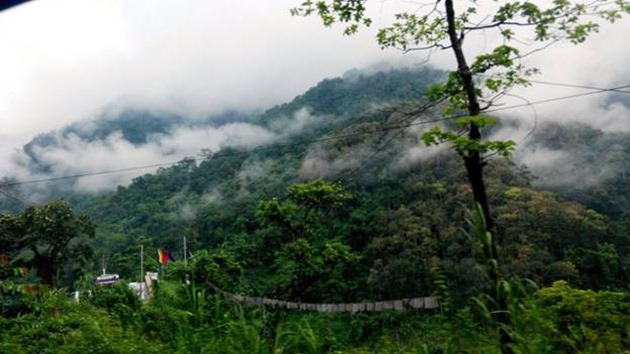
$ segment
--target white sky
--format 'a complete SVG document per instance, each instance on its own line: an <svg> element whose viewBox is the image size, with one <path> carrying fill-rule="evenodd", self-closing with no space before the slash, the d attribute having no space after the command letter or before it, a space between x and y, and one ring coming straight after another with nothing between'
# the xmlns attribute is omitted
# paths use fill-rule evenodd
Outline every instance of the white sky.
<svg viewBox="0 0 630 354"><path fill-rule="evenodd" d="M325 78L340 75L348 69L364 67L385 60L395 63L420 61L422 54L406 55L394 50L381 51L374 38L376 28L385 25L396 7L415 6L413 2L374 0L369 2L375 21L373 28L351 37L341 36L339 28L325 29L317 18L291 17L288 10L302 0L235 0L36 0L0 14L0 160L38 133L58 129L71 122L95 118L107 107L118 106L169 111L190 116L202 116L219 112L227 108L244 109L263 108L289 100ZM606 26L585 44L577 47L567 44L557 45L532 58L531 62L541 68L544 73L537 79L605 87L630 83L628 34L630 25L627 19L612 27ZM537 107L539 119L580 119L592 121L595 115L600 126L607 129L630 129L630 119L627 110L617 107L612 110L600 109L601 98L594 97ZM581 90L536 86L518 93L532 100L577 93ZM470 40L468 49L479 50L493 47L491 35ZM432 64L445 69L452 64L449 52L433 56ZM527 118L532 113L528 110L512 112Z"/></svg>
<svg viewBox="0 0 630 354"><path fill-rule="evenodd" d="M36 0L0 14L0 136L19 136L25 138L35 133L58 128L70 122L97 116L104 107L118 104L167 109L191 115L203 115L227 108L260 108L288 100L324 78L338 75L354 67L362 67L384 59L399 61L403 55L395 50L380 51L374 40L374 29L385 24L397 1L372 1L376 25L354 37L342 37L338 29L324 29L316 18L290 17L289 9L301 2L297 0L254 1L196 0L179 1L171 0ZM626 37L630 27L625 20L620 26L605 29L584 46L574 48L570 45L555 46L533 60L543 68L544 79L604 85L629 75L626 66L629 58ZM443 55L436 55L434 65L449 66ZM487 44L487 38L470 44L481 49Z"/></svg>
<svg viewBox="0 0 630 354"><path fill-rule="evenodd" d="M277 0L272 1L144 0L36 0L0 14L0 134L23 136L60 127L70 122L94 116L105 106L118 104L167 109L195 115L214 113L227 107L250 108L264 107L290 99L324 78L339 75L350 68L364 66L379 60L397 57L397 53L380 51L368 32L353 38L344 38L336 31L323 29L317 20L291 17L288 10L297 1Z"/></svg>

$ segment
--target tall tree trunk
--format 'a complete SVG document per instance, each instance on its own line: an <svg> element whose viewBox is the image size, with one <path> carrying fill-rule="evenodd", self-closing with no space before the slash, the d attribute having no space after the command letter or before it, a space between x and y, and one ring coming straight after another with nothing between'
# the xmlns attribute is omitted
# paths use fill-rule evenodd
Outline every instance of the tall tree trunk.
<svg viewBox="0 0 630 354"><path fill-rule="evenodd" d="M457 33L453 0L445 0L445 6L449 39L457 61L459 75L462 81L467 98L469 116L476 116L480 114L480 107L471 70L467 63L462 47L464 36ZM468 179L472 188L474 201L480 205L486 222L486 231L491 232L494 228L494 221L490 212L483 174L484 164L479 151L467 151L463 157ZM512 340L507 328L512 325L507 310L507 300L505 295L500 289L499 285L501 281L497 266L489 266L489 275L495 290L494 296L499 308L496 320L499 326L501 350L503 354L512 354L511 344ZM480 127L470 121L468 135L471 140L477 141L481 140ZM492 236L489 253L489 257L498 264L498 256L496 238Z"/></svg>
<svg viewBox="0 0 630 354"><path fill-rule="evenodd" d="M470 116L476 116L480 114L480 107L471 70L468 65L462 49L463 36L458 36L455 24L455 15L452 0L445 1L449 37L457 62L459 75L462 80L468 103L468 112ZM491 215L486 192L483 176L483 171L484 163L478 151L470 151L464 156L465 166L468 174L468 178L472 188L475 202L481 205L486 221L486 230L491 232L494 227L494 221ZM474 122L469 123L469 138L478 142L481 138L481 133L479 128Z"/></svg>

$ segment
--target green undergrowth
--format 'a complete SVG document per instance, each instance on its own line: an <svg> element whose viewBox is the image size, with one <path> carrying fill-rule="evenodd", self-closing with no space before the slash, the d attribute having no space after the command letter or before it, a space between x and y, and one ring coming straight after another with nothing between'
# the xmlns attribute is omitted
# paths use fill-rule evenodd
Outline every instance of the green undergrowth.
<svg viewBox="0 0 630 354"><path fill-rule="evenodd" d="M211 291L195 285L185 285L174 282L161 282L155 290L151 301L140 303L124 285L92 289L92 295L77 303L62 290L46 290L33 295L12 288L21 298L19 312L11 312L7 300L8 284L3 285L3 315L0 319L0 352L7 353L220 353L499 353L496 329L486 323L473 307L452 310L448 313L439 311L363 313L352 314L300 313L260 308L249 308L228 302ZM541 289L524 300L519 313L515 313L514 348L517 353L621 353L630 349L630 294L618 292L599 292L574 289L563 282L557 282L551 287Z"/></svg>

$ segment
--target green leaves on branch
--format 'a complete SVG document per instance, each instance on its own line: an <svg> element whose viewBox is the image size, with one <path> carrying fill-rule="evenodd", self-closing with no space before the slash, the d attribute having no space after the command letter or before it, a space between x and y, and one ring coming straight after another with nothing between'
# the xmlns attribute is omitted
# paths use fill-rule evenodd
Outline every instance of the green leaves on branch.
<svg viewBox="0 0 630 354"><path fill-rule="evenodd" d="M422 134L421 137L426 146L437 145L444 143L451 143L455 151L462 156L466 156L473 152L477 152L481 154L497 154L504 157L509 157L517 144L511 140L500 141L484 140L476 140L463 133L457 133L453 131L446 131L437 126ZM476 116L466 116L458 117L455 121L456 125L464 132L469 125L474 125L480 128L488 127L496 124L496 120L490 116L482 115Z"/></svg>
<svg viewBox="0 0 630 354"><path fill-rule="evenodd" d="M486 141L476 140L471 138L467 135L461 135L451 131L445 131L438 127L434 127L421 135L422 140L427 146L438 145L444 143L451 143L455 151L462 156L466 156L472 152L477 152L481 154L497 154L503 157L509 157L517 144L513 140L498 141L484 140ZM482 119L478 121L484 121Z"/></svg>
<svg viewBox="0 0 630 354"><path fill-rule="evenodd" d="M497 47L490 53L479 55L475 60L471 66L471 70L475 73L484 73L489 69L495 67L502 67L509 68L514 65L514 59L519 56L519 52L516 48L506 45L502 45Z"/></svg>
<svg viewBox="0 0 630 354"><path fill-rule="evenodd" d="M391 26L379 30L377 36L377 42L383 48L392 47L404 50L408 50L411 45L417 46L426 44L438 46L440 42L448 38L447 30L447 25L444 17L432 17L428 15L420 16L408 13L396 14L396 21Z"/></svg>
<svg viewBox="0 0 630 354"><path fill-rule="evenodd" d="M442 12L437 11L437 2L435 9L423 15L419 15L415 13L400 13L395 15L395 22L390 26L380 29L377 35L377 42L383 49L390 47L401 49L406 51L410 50L439 49L449 49L453 44L449 42L448 29L448 25L445 17ZM470 17L476 13L476 7L470 7L461 12L455 20L456 26L459 30L462 30Z"/></svg>
<svg viewBox="0 0 630 354"><path fill-rule="evenodd" d="M459 42L463 42L466 35L473 31L495 29L507 42L516 39L518 35L525 36L528 27L532 30L535 41L542 42L561 39L567 39L576 44L585 41L589 35L598 31L600 25L591 18L600 18L608 22L613 22L621 18L622 14L630 12L630 3L620 0L613 2L605 0L597 0L587 3L564 0L556 0L547 8L528 1L506 2L488 17L492 20L478 22L473 17L477 12L477 8L473 6L459 12L455 19L455 26L460 34ZM446 16L437 9L438 3L434 9L423 14L404 12L395 15L395 20L391 25L379 30L376 41L384 48L391 47L407 50L438 48L443 49L452 47L447 34ZM325 9L334 12L333 8L329 5ZM326 25L328 20L322 16Z"/></svg>
<svg viewBox="0 0 630 354"><path fill-rule="evenodd" d="M482 54L476 57L471 66L471 72L475 75L482 75L484 80L479 82L478 86L480 93L477 95L482 99L489 94L504 93L517 86L529 86L530 83L527 78L540 72L537 68L527 68L523 65L515 62L521 55L518 49L512 46L506 45L501 45L493 49L490 53ZM489 108L492 104L492 97L486 101ZM486 72L499 68L503 70L495 70L486 75Z"/></svg>
<svg viewBox="0 0 630 354"><path fill-rule="evenodd" d="M497 124L497 120L489 116L483 115L473 116L475 117L468 116L460 117L454 120L458 127L464 128L470 123L474 124L480 128L489 127L493 126L493 125Z"/></svg>
<svg viewBox="0 0 630 354"><path fill-rule="evenodd" d="M371 18L365 17L365 5L366 0L344 0L322 1L314 1L308 0L303 2L300 6L291 9L291 14L295 16L308 16L312 14L317 14L322 20L324 25L328 27L335 23L339 22L348 24L344 30L344 35L350 35L356 33L360 25L369 26L372 22Z"/></svg>
<svg viewBox="0 0 630 354"><path fill-rule="evenodd" d="M449 73L448 78L445 84L436 84L429 87L426 93L428 100L437 102L447 98L449 104L444 108L444 115L452 114L455 110L465 109L467 106L467 100L466 95L463 89L463 83L461 77L456 70Z"/></svg>
<svg viewBox="0 0 630 354"><path fill-rule="evenodd" d="M592 32L597 32L600 25L592 21L582 21L585 15L599 14L604 20L611 22L620 17L620 12L629 12L624 9L624 1L618 1L614 8L610 8L611 1L597 0L587 4L574 2L567 0L554 0L551 7L544 9L531 2L512 2L504 4L495 13L491 27L510 26L530 26L534 28L535 37L537 41L545 41L565 37L574 43L582 43ZM506 33L501 32L507 40L511 40L514 32L510 31Z"/></svg>
<svg viewBox="0 0 630 354"><path fill-rule="evenodd" d="M478 115L476 116L465 116L459 117L454 121L458 127L464 128L470 124L474 124L480 128L488 127L492 126L496 124L496 119L492 117L484 115Z"/></svg>

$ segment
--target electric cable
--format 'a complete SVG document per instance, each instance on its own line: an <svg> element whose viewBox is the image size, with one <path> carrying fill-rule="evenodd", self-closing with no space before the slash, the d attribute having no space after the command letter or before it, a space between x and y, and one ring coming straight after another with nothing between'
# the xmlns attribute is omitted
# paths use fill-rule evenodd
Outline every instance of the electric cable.
<svg viewBox="0 0 630 354"><path fill-rule="evenodd" d="M438 118L419 121L397 125L390 125L368 131L355 132L332 136L308 140L294 143L277 144L245 150L225 152L218 156L213 156L213 158L222 158L239 155L245 155L263 151L274 151L289 147L302 146L314 143L335 140L341 140L346 138L373 134L380 132L400 129L427 124L453 120L468 115L454 115ZM118 169L77 174L22 181L9 182L3 186L11 186L40 183L94 176L126 172L151 168L169 166L174 165L186 160L192 160L197 161L206 159L185 157L180 160L139 166L134 166ZM518 104L486 110L482 113L491 113L530 106L566 100L581 97L609 92L630 93L629 91L620 91L626 88L630 88L630 85L624 85L612 88L602 88L592 92L568 95L545 99L522 104Z"/></svg>

